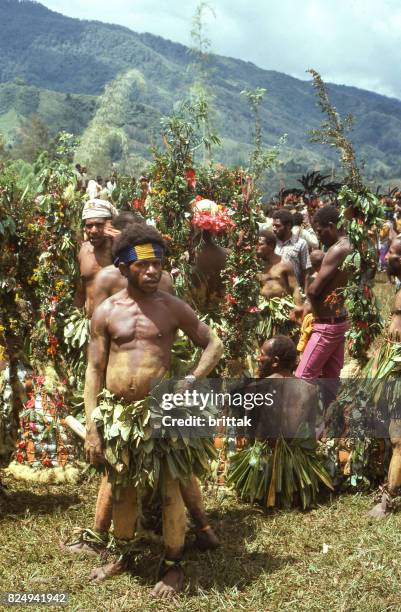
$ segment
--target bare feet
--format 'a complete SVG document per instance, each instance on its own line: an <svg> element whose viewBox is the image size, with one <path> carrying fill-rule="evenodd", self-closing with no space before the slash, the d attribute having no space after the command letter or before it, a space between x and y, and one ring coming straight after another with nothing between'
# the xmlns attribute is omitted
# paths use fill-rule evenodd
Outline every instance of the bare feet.
<svg viewBox="0 0 401 612"><path fill-rule="evenodd" d="M152 597L165 598L173 598L178 592L182 591L184 580L184 573L181 567L177 566L171 566L166 572L163 576L157 583L151 593Z"/></svg>
<svg viewBox="0 0 401 612"><path fill-rule="evenodd" d="M118 559L118 560L102 566L93 569L89 575L89 579L96 583L100 583L106 579L122 573L127 569L127 561L124 559Z"/></svg>
<svg viewBox="0 0 401 612"><path fill-rule="evenodd" d="M205 527L207 528L197 529L195 533L196 538L195 540L195 544L199 550L204 551L210 550L214 550L220 546L220 542L211 526Z"/></svg>
<svg viewBox="0 0 401 612"><path fill-rule="evenodd" d="M368 512L368 516L380 520L385 518L389 515L390 511L388 501L388 495L386 491L383 491L381 501L377 504Z"/></svg>
<svg viewBox="0 0 401 612"><path fill-rule="evenodd" d="M102 534L98 532L88 529L78 529L80 528L74 530L72 534L64 543L60 544L60 548L65 552L76 554L97 555L102 553L107 547L108 536L107 532Z"/></svg>
<svg viewBox="0 0 401 612"><path fill-rule="evenodd" d="M95 547L95 545L90 544L83 542L80 542L71 544L60 543L60 547L63 551L74 554L83 554L87 555L96 556L100 554L102 550L100 547Z"/></svg>

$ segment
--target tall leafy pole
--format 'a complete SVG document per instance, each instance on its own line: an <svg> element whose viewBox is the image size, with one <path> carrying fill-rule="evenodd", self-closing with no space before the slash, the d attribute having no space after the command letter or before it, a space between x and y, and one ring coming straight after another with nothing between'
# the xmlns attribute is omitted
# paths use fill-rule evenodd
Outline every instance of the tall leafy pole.
<svg viewBox="0 0 401 612"><path fill-rule="evenodd" d="M326 118L322 123L320 128L312 131L312 141L337 148L344 171L344 184L338 196L340 204L340 223L347 235L353 248L352 253L345 259L344 266L349 272L349 281L344 292L351 325L347 333L349 354L362 366L366 363L368 350L373 340L382 331L382 321L372 289L377 263L377 250L374 238L376 230L380 225L384 212L379 200L364 184L357 162L354 148L347 135L352 128L352 115L342 119L335 107L331 104L326 86L318 72L310 68L319 105Z"/></svg>
<svg viewBox="0 0 401 612"><path fill-rule="evenodd" d="M362 176L357 164L354 148L347 135L352 127L352 117L348 116L343 120L329 99L327 89L320 75L314 70L309 70L313 77L313 84L317 94L319 105L326 118L319 129L312 132L312 140L337 148L344 171L344 184L338 195L340 206L340 222L353 248L351 253L346 259L342 267L349 272L349 281L342 291L345 298L350 321L350 328L347 333L349 353L357 367L353 368L353 373L360 372L368 359L367 352L373 340L382 330L383 324L372 288L377 264L376 231L382 220L384 212L379 200L364 184ZM370 435L368 407L371 403L371 397L367 397L367 385L355 384L353 379L345 381L331 410L332 415L331 420L334 427L333 437L338 438L338 429L347 426L343 420L348 419L348 432L346 446L349 456L348 460L349 474L346 481L351 487L366 486L372 478L377 442ZM339 467L334 440L329 438L325 445L328 456L334 458L334 464Z"/></svg>

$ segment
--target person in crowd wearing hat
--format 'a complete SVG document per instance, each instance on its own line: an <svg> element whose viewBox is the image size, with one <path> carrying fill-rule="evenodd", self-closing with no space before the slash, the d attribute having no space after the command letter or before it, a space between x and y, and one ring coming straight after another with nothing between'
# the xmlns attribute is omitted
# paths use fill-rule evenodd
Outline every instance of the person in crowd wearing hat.
<svg viewBox="0 0 401 612"><path fill-rule="evenodd" d="M78 257L80 272L80 279L75 298L75 305L78 307L85 307L86 314L90 318L93 311L93 286L96 274L103 268L113 263L111 252L112 239L105 234L108 221L118 214L117 209L108 201L94 198L85 203L82 215L82 218L87 239L82 245Z"/></svg>

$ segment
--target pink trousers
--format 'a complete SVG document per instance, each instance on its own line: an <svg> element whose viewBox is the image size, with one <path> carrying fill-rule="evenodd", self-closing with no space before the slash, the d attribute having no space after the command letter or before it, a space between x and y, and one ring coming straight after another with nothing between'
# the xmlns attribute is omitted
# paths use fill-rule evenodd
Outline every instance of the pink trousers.
<svg viewBox="0 0 401 612"><path fill-rule="evenodd" d="M295 373L296 377L307 380L315 380L320 377L328 379L338 379L344 362L344 337L348 327L348 321L331 324L326 324L315 323L313 326L313 331L304 351L297 369Z"/></svg>

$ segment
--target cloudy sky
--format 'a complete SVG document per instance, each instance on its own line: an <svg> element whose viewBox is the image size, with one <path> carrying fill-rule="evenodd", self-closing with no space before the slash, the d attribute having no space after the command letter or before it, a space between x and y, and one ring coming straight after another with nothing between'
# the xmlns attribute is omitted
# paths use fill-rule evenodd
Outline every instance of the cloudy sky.
<svg viewBox="0 0 401 612"><path fill-rule="evenodd" d="M263 68L276 70L301 78L307 78L304 71L310 67L317 69L326 81L356 86L401 99L401 0L210 0L215 16L209 10L205 10L205 27L213 52L251 61ZM191 44L190 32L192 19L199 2L195 0L111 0L40 0L46 7L69 16L121 24L139 32L150 32L187 45Z"/></svg>

